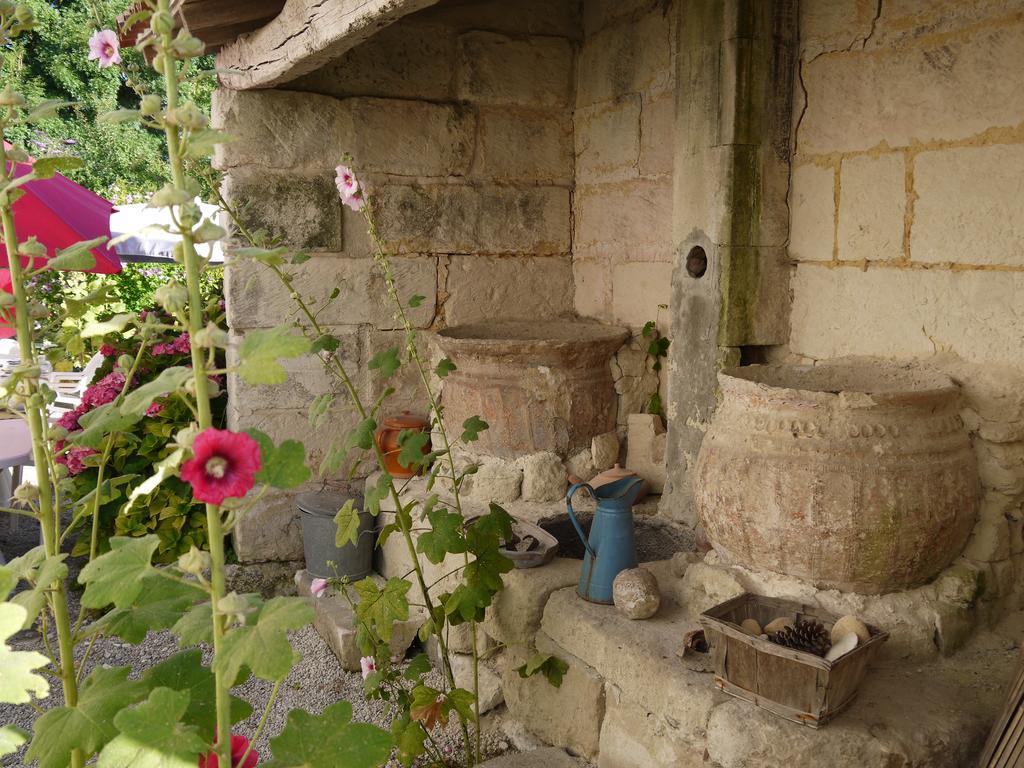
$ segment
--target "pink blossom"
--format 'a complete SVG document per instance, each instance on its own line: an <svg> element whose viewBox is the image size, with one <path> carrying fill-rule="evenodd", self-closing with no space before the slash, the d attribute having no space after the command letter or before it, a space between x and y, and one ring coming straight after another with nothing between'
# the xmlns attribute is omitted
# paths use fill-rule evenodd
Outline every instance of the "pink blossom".
<svg viewBox="0 0 1024 768"><path fill-rule="evenodd" d="M221 505L225 498L241 498L254 486L255 474L261 470L260 445L248 434L212 428L207 428L196 437L192 447L193 457L183 464L180 471L180 478L191 484L194 498L198 501Z"/></svg>
<svg viewBox="0 0 1024 768"><path fill-rule="evenodd" d="M239 735L231 735L231 760L233 768L253 768L258 765L259 753L255 750L250 751L244 763L241 763L241 758L249 750L250 742L246 737ZM199 755L198 768L219 768L219 758L211 751L208 755Z"/></svg>
<svg viewBox="0 0 1024 768"><path fill-rule="evenodd" d="M371 672L376 671L375 662L373 656L361 657L360 662L361 669L363 680L367 679Z"/></svg>
<svg viewBox="0 0 1024 768"><path fill-rule="evenodd" d="M118 354L116 349L112 346L108 344L103 344L100 348L100 354L104 357L113 357Z"/></svg>
<svg viewBox="0 0 1024 768"><path fill-rule="evenodd" d="M365 197L362 189L352 170L343 164L336 167L336 185L343 203L355 211L361 210L365 203Z"/></svg>
<svg viewBox="0 0 1024 768"><path fill-rule="evenodd" d="M86 389L82 397L82 404L89 410L111 402L119 396L125 384L125 375L119 372L112 372L98 382L93 384Z"/></svg>
<svg viewBox="0 0 1024 768"><path fill-rule="evenodd" d="M185 332L181 334L170 343L163 343L154 345L152 351L154 355L178 355L187 354L191 351L189 333Z"/></svg>
<svg viewBox="0 0 1024 768"><path fill-rule="evenodd" d="M327 579L321 578L314 578L310 585L310 591L313 596L319 598L327 591L328 585Z"/></svg>
<svg viewBox="0 0 1024 768"><path fill-rule="evenodd" d="M76 446L71 448L65 453L59 456L54 460L58 463L64 464L68 469L70 475L76 475L87 469L84 459L97 453L94 449Z"/></svg>
<svg viewBox="0 0 1024 768"><path fill-rule="evenodd" d="M164 405L156 402L152 402L147 408L145 412L147 416L152 417L159 415L164 409Z"/></svg>
<svg viewBox="0 0 1024 768"><path fill-rule="evenodd" d="M351 195L342 198L344 204L353 210L358 212L365 206L365 200L362 189L356 189Z"/></svg>
<svg viewBox="0 0 1024 768"><path fill-rule="evenodd" d="M80 429L79 419L90 409L82 403L74 409L63 414L56 422L58 426L63 428L69 432L74 432Z"/></svg>
<svg viewBox="0 0 1024 768"><path fill-rule="evenodd" d="M117 35L112 29L103 29L95 32L89 39L89 60L98 59L100 68L106 68L122 62L119 52L119 40Z"/></svg>

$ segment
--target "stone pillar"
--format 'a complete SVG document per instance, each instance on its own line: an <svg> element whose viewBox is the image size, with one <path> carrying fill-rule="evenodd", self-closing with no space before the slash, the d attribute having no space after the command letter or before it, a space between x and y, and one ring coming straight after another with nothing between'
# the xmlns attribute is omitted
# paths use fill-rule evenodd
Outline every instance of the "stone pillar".
<svg viewBox="0 0 1024 768"><path fill-rule="evenodd" d="M787 198L791 147L792 106L797 54L797 0L692 0L679 5L674 192L674 238L677 245L672 278L672 343L669 362L669 434L667 450L668 476L661 510L671 517L695 523L690 473L715 404L716 372L722 365L739 363L740 347L784 344L789 340L789 268L786 256L789 225Z"/></svg>

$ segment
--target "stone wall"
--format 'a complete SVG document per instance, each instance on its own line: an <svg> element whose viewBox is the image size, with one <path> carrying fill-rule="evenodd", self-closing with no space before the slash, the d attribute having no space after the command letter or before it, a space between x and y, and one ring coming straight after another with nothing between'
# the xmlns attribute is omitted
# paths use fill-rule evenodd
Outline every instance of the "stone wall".
<svg viewBox="0 0 1024 768"><path fill-rule="evenodd" d="M1024 493L1024 322L1019 306L1024 280L1024 215L1020 205L1024 184L1024 94L1015 75L1024 65L1024 3L1014 0L959 3L942 0L848 0L800 5L801 60L796 109L796 149L792 167L790 255L794 263L791 350L806 359L821 359L854 354L930 358L964 386L964 418L973 438L984 484L984 507L964 555L985 572L988 598L1008 595L1024 570L1024 539L1021 534Z"/></svg>
<svg viewBox="0 0 1024 768"><path fill-rule="evenodd" d="M414 326L423 330L493 318L548 318L573 311L571 200L574 166L572 120L576 43L580 25L578 3L526 0L512 4L492 0L476 3L445 2L397 22L327 66L275 90L216 92L214 122L238 138L220 150L215 162L227 175L226 189L236 202L245 201L244 218L313 256L304 265L290 268L298 291L323 306L335 289L341 292L319 317L343 341L342 352L360 390L371 402L384 386L372 376L364 377L365 363L378 351L405 343L386 300L382 275L375 266L361 216L342 206L334 186L334 167L347 151L378 200L382 234L396 254L394 261L403 298L426 297L411 313ZM337 385L308 358L291 366L296 375L282 386L248 387L232 377L231 423L260 428L276 439L302 438L315 468L332 442L343 440L356 418L342 409L318 432L310 428L306 412L314 397ZM292 300L268 271L252 264L227 269L228 320L234 335L287 321L294 312ZM242 560L301 558L301 544L291 493L271 497L246 517L236 533L236 547ZM384 411L426 411L411 376L400 383Z"/></svg>

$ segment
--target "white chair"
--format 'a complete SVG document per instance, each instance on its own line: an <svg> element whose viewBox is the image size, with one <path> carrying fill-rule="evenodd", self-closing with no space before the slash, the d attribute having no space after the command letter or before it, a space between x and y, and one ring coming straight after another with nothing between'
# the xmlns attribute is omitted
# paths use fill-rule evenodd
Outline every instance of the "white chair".
<svg viewBox="0 0 1024 768"><path fill-rule="evenodd" d="M46 375L47 384L57 393L57 398L52 410L62 413L73 409L79 405L85 391L92 382L98 369L102 364L105 358L97 352L89 361L84 369L79 372L67 372L53 371Z"/></svg>

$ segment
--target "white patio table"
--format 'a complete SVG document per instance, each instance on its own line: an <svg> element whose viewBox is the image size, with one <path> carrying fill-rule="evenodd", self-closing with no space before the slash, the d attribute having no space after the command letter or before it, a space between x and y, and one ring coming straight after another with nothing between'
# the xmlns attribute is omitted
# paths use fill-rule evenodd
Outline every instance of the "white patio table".
<svg viewBox="0 0 1024 768"><path fill-rule="evenodd" d="M31 437L27 423L22 418L15 417L11 418L0 418L0 500L3 506L9 506L14 489L21 483L22 470L24 466L32 464L32 455ZM9 515L11 532L15 530L20 516L16 515ZM6 561L1 550L0 551L0 565Z"/></svg>

